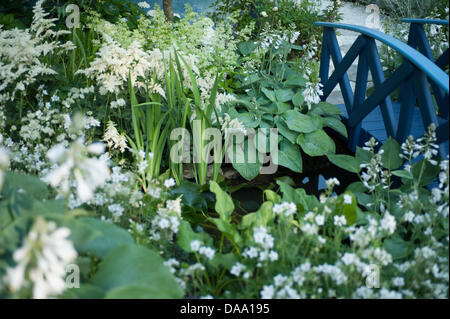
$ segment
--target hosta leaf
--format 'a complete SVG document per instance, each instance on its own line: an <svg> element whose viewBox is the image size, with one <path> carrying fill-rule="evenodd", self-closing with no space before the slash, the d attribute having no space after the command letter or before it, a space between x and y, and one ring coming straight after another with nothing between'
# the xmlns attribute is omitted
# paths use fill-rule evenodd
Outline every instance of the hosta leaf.
<svg viewBox="0 0 450 319"><path fill-rule="evenodd" d="M320 117L316 116L310 116L303 114L296 110L289 110L283 114L283 118L290 129L297 132L302 133L310 133L314 131L318 130L322 128L322 121Z"/></svg>
<svg viewBox="0 0 450 319"><path fill-rule="evenodd" d="M384 167L390 170L394 170L399 168L403 163L403 159L400 156L401 152L401 148L398 142L391 137L389 137L389 138L384 144L381 148L384 152L382 155L382 163Z"/></svg>
<svg viewBox="0 0 450 319"><path fill-rule="evenodd" d="M210 185L210 191L214 193L216 196L216 200L215 209L218 214L219 214L221 219L227 221L231 219L231 214L233 211L235 207L232 198L224 191L223 191L217 183L211 180Z"/></svg>
<svg viewBox="0 0 450 319"><path fill-rule="evenodd" d="M300 173L302 172L302 160L301 153L297 145L285 140L280 143L280 148L278 152L278 161L275 160L275 164L286 167L290 169L295 172Z"/></svg>
<svg viewBox="0 0 450 319"><path fill-rule="evenodd" d="M297 92L292 99L292 102L295 106L300 107L303 105L304 101L304 96L302 92Z"/></svg>
<svg viewBox="0 0 450 319"><path fill-rule="evenodd" d="M336 118L332 117L324 117L323 120L323 125L327 127L331 128L343 136L343 137L348 138L348 135L346 127L342 122L342 121Z"/></svg>
<svg viewBox="0 0 450 319"><path fill-rule="evenodd" d="M294 95L294 93L292 90L288 89L279 89L275 91L275 96L278 102L286 102L291 101Z"/></svg>
<svg viewBox="0 0 450 319"><path fill-rule="evenodd" d="M321 156L335 152L335 144L333 140L322 130L318 130L311 133L299 135L297 142L302 148L303 151L310 156L314 157L315 156Z"/></svg>
<svg viewBox="0 0 450 319"><path fill-rule="evenodd" d="M343 112L340 108L335 105L325 102L321 102L314 106L312 106L310 113L311 113L319 115L339 115L343 113Z"/></svg>
<svg viewBox="0 0 450 319"><path fill-rule="evenodd" d="M361 170L359 161L354 158L354 157L346 155L336 154L327 154L328 159L335 165L350 172L358 174Z"/></svg>
<svg viewBox="0 0 450 319"><path fill-rule="evenodd" d="M145 286L149 288L148 291L154 291L154 296L151 298L158 298L163 296L166 298L181 298L183 293L174 277L163 263L163 259L154 252L144 247L133 244L119 246L106 255L98 267L98 271L93 276L90 283L98 286L107 291L111 291L120 287L123 289L130 286Z"/></svg>

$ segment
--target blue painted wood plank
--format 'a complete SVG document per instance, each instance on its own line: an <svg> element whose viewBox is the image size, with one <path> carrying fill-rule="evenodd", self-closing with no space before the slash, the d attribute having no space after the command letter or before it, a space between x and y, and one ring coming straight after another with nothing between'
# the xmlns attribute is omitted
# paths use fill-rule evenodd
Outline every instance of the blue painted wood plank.
<svg viewBox="0 0 450 319"><path fill-rule="evenodd" d="M358 146L362 146L372 137L373 137L382 143L386 141L388 137L384 128L384 124L382 114L379 108L375 108L362 122L361 138L358 143ZM410 133L415 139L422 137L425 133L425 129L423 123L421 113L418 107L414 107L412 114L412 119L414 124ZM344 104L339 104L338 106L343 112L342 116L345 124L348 122L348 114ZM393 108L396 119L398 119L400 112L401 104L397 102L393 102ZM449 154L449 140L441 144L441 147L446 154ZM439 118L440 126L449 121L442 118Z"/></svg>

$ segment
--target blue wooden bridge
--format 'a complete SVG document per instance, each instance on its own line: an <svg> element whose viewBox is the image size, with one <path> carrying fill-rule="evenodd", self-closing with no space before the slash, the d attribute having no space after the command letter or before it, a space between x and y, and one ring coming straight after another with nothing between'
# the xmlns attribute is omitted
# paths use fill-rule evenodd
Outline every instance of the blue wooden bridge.
<svg viewBox="0 0 450 319"><path fill-rule="evenodd" d="M410 135L417 137L423 136L426 129L434 122L440 148L440 156L444 158L449 154L449 77L445 70L449 64L449 49L441 56L434 59L424 28L425 24L449 25L448 21L438 20L404 19L402 23L410 23L409 43L404 43L378 31L364 27L346 24L317 22L317 26L323 27L323 40L321 56L320 75L323 86L322 100L325 102L336 86L340 86L344 104L339 106L344 112L343 117L349 133L348 141L350 149L354 150L357 145L361 146L372 136L383 143L389 136L401 143ZM383 43L396 51L403 56L403 63L386 79L378 52L376 41ZM336 35L335 29L343 29L356 32L360 34L343 58ZM356 88L352 89L347 72L358 57ZM369 71L373 79L375 90L368 96L367 91ZM399 101L392 101L390 95L399 88ZM330 75L330 61L334 62L334 72Z"/></svg>

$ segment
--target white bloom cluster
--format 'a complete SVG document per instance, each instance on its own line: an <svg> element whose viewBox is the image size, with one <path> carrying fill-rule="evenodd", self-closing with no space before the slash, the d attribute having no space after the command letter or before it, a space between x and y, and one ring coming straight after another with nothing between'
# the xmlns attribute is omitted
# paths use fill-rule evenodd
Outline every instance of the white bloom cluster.
<svg viewBox="0 0 450 319"><path fill-rule="evenodd" d="M107 128L104 135L103 139L107 144L109 148L117 149L122 153L128 148L127 144L127 140L124 133L121 134L117 131L115 123L111 121L109 121L107 125Z"/></svg>
<svg viewBox="0 0 450 319"><path fill-rule="evenodd" d="M156 216L151 220L150 238L156 241L160 241L161 239L165 239L171 241L176 233L178 233L179 228L181 219L181 197L174 200L167 200L165 204L165 208L162 207L158 208Z"/></svg>
<svg viewBox="0 0 450 319"><path fill-rule="evenodd" d="M260 267L262 266L262 262L269 261L274 261L278 260L278 254L274 249L274 237L268 232L266 227L261 226L253 228L253 240L258 247L247 247L243 252L242 256L249 259L256 259L258 262L257 266Z"/></svg>
<svg viewBox="0 0 450 319"><path fill-rule="evenodd" d="M232 119L230 115L227 113L225 113L224 117L219 117L219 122L221 125L221 129L223 133L224 131L224 137L226 141L230 135L239 134L247 135L247 130L241 122L236 118Z"/></svg>
<svg viewBox="0 0 450 319"><path fill-rule="evenodd" d="M33 10L33 20L30 29L23 30L16 28L12 30L3 30L0 25L0 103L10 100L14 100L16 92L24 92L28 86L36 81L39 76L46 75L52 75L57 73L51 67L42 62L39 58L54 53L67 51L74 48L72 42L68 41L64 44L58 44L57 39L60 35L68 33L68 31L53 31L54 23L56 19L50 19L46 18L49 14L44 11L42 7L44 0L37 1Z"/></svg>
<svg viewBox="0 0 450 319"><path fill-rule="evenodd" d="M106 43L101 47L97 53L97 57L91 62L90 67L84 70L78 70L76 74L84 74L88 77L96 80L100 86L99 90L100 94L104 95L108 93L114 93L118 94L124 89L130 75L132 85L141 88L146 88L145 78L151 78L150 75L155 66L152 62L153 59L151 55L142 49L142 45L138 41L134 41L128 48L124 48L111 38L106 36ZM165 94L162 88L157 84L151 81L148 86L154 93L158 93L164 96Z"/></svg>
<svg viewBox="0 0 450 319"><path fill-rule="evenodd" d="M307 81L305 90L303 92L304 98L304 100L306 103L309 111L313 105L318 104L321 100L321 98L320 98L323 93L322 89L323 85L320 83L314 83L308 82Z"/></svg>
<svg viewBox="0 0 450 319"><path fill-rule="evenodd" d="M284 215L285 217L289 217L295 214L297 210L297 208L295 204L291 202L284 202L280 204L275 204L273 207L273 212L277 215Z"/></svg>
<svg viewBox="0 0 450 319"><path fill-rule="evenodd" d="M101 155L104 151L104 147L102 143L94 143L86 146L82 138L75 141L67 148L61 143L55 146L48 151L47 156L57 166L43 179L53 187L59 187L59 191L65 195L69 195L72 182L75 182L78 198L82 201L88 201L92 199L94 195L94 190L98 187L104 184L110 173L108 167L106 160L95 158L90 158L88 154Z"/></svg>
<svg viewBox="0 0 450 319"><path fill-rule="evenodd" d="M58 228L54 222L48 222L43 218L39 216L36 219L22 246L14 252L13 258L17 265L13 268L8 269L5 279L11 291L18 291L32 283L32 287L33 298L46 298L58 295L65 290L65 284L66 266L77 257L77 253L74 248L72 243L68 238L70 234L70 230L64 227Z"/></svg>
<svg viewBox="0 0 450 319"><path fill-rule="evenodd" d="M207 259L212 260L215 254L215 250L213 248L202 245L204 244L199 240L193 240L190 244L191 249L193 252L197 252L202 255L204 255Z"/></svg>
<svg viewBox="0 0 450 319"><path fill-rule="evenodd" d="M7 169L9 166L9 156L7 151L4 147L0 146L0 192L2 190L4 177L4 173ZM0 145L3 141L3 137L0 133Z"/></svg>

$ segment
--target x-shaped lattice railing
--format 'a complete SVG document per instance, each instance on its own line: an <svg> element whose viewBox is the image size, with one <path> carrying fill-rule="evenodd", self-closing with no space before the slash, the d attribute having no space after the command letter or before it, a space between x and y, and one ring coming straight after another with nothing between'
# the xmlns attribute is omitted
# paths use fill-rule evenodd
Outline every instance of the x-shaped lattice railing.
<svg viewBox="0 0 450 319"><path fill-rule="evenodd" d="M324 86L322 100L326 100L339 83L348 115L349 147L354 150L360 139L361 127L362 120L376 108L380 106L385 129L388 136L396 138L398 142L403 142L410 133L413 122L412 111L415 106L419 107L425 129L433 122L437 128L438 143L441 144L449 139L448 104L441 103L446 110L440 110L438 115L447 114L446 118L439 118L434 106L433 95L430 84L436 89L432 90L441 92L441 98L448 101L449 89L449 76L436 64L411 46L378 31L364 27L344 24L328 23L319 22L315 25L324 27L320 71L321 82ZM404 62L386 80L377 48L376 41L382 42L395 50L404 57ZM361 34L343 58L336 35L335 29L344 29L356 32ZM395 119L392 102L390 96L398 88L400 88L399 100L401 104L401 109L399 119ZM358 57L356 85L354 92L351 87L347 72L350 67ZM376 89L366 98L369 70ZM329 77L330 59L333 61L335 71ZM440 156L445 156L446 152L442 146ZM410 43L418 45L419 41L415 41Z"/></svg>

